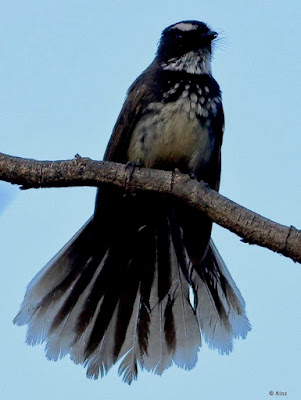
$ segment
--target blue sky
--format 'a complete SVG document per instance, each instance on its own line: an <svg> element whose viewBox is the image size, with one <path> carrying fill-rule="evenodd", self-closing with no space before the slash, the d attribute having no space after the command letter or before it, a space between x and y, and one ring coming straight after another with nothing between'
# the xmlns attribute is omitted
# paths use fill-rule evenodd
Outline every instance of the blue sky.
<svg viewBox="0 0 301 400"><path fill-rule="evenodd" d="M222 35L213 59L213 72L223 91L226 127L223 149L223 163L221 193L244 206L281 223L300 227L300 130L301 122L300 103L301 81L300 20L300 0L208 1L69 0L10 0L0 2L0 118L1 152L19 156L51 160L72 158L76 153L100 160L128 88L135 78L152 60L161 31L168 25L184 19L204 20ZM234 352L229 356L221 356L204 346L200 352L197 367L189 373L173 367L160 377L141 372L138 381L129 387L122 383L115 368L103 380L93 381L86 379L84 369L65 359L56 363L47 361L41 347L31 348L25 345L25 329L13 325L12 320L18 310L27 284L33 276L75 232L93 212L95 188L50 189L22 191L7 184L0 184L0 250L2 287L0 297L1 326L0 343L0 397L7 400L34 400L93 399L108 400L121 398L125 400L152 399L205 399L258 400L271 398L270 390L287 392L287 399L300 398L300 267L289 260L262 248L241 243L238 237L219 227L214 228L214 239L247 303L247 312L253 328L246 340L236 342Z"/></svg>

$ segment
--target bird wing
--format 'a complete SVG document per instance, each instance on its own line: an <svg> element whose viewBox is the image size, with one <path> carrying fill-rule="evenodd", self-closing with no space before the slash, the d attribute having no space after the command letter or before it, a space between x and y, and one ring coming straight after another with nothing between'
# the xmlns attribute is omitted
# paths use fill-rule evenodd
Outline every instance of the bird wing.
<svg viewBox="0 0 301 400"><path fill-rule="evenodd" d="M115 125L104 156L104 160L125 163L128 161L127 154L132 133L137 123L141 116L143 108L145 110L145 103L147 103L149 93L150 93L149 86L144 78L151 70L151 66L146 70L144 71L130 87L125 101L119 115Z"/></svg>
<svg viewBox="0 0 301 400"><path fill-rule="evenodd" d="M225 127L224 113L222 103L213 123L213 129L215 134L216 142L213 156L212 157L211 167L209 170L209 175L207 183L209 183L211 187L217 191L219 190L220 183L221 167L221 148L223 139L223 135Z"/></svg>

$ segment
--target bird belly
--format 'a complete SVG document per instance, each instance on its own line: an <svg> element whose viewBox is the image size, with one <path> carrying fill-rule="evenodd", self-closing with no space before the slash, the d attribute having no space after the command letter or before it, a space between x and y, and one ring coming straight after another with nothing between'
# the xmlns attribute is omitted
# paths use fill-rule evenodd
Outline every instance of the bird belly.
<svg viewBox="0 0 301 400"><path fill-rule="evenodd" d="M152 168L173 169L185 165L186 172L196 172L200 168L205 167L210 160L214 146L214 138L209 127L200 123L192 103L189 99L180 99L175 102L166 104L158 103L151 103L149 107L149 113L140 119L133 132L130 143L128 153L128 160L138 162L145 167Z"/></svg>

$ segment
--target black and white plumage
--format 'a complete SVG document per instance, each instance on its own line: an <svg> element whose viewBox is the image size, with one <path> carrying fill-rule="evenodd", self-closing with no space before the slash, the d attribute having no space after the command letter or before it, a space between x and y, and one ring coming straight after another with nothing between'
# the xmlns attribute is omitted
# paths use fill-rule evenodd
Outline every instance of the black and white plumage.
<svg viewBox="0 0 301 400"><path fill-rule="evenodd" d="M83 363L87 368L87 376L95 378L104 375L119 360L119 370L128 384L136 378L139 367L160 374L173 363L185 369L194 368L202 339L221 353L230 353L235 337L245 338L250 327L245 311L243 299L214 244L210 238L212 223L209 219L184 206L156 194L142 193L127 196L118 188L101 186L98 191L94 215L48 264L36 276L29 285L20 311L14 321L19 325L28 324L27 344L46 343L46 354L49 359L56 360L68 354L75 363ZM211 44L217 34L205 24L197 21L182 21L167 28L163 31L156 58L131 86L108 145L104 159L124 163L133 162L145 167L172 170L176 168L206 182L215 190L219 190L221 153L224 119L220 88L211 73Z"/></svg>

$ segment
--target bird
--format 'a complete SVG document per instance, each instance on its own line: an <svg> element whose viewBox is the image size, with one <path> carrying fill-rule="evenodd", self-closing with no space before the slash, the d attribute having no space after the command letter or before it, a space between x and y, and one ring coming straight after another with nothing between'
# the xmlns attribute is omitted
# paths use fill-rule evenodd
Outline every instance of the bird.
<svg viewBox="0 0 301 400"><path fill-rule="evenodd" d="M129 384L136 379L140 369L160 375L173 364L189 371L196 365L203 341L223 355L232 352L234 338L245 338L251 328L246 313L244 300L211 237L212 221L206 216L163 194L145 192L129 193L117 187L101 184L97 191L94 214L86 223L29 283L19 312L13 322L18 325L27 325L26 342L31 345L45 343L45 352L48 359L57 360L67 355L77 364L84 364L88 378L102 377L117 363L124 382ZM211 189L219 191L221 168L221 151L224 129L224 115L220 87L212 75L211 65L214 42L218 35L206 23L194 20L184 20L169 26L163 30L154 59L130 87L104 154L104 160L126 164L133 167L153 168L170 171L178 170L196 180L206 182Z"/></svg>

